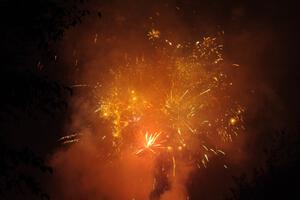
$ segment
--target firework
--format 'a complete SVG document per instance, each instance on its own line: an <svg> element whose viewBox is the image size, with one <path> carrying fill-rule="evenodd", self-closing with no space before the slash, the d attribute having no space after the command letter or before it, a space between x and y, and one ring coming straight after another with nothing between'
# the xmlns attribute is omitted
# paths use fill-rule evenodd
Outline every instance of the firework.
<svg viewBox="0 0 300 200"><path fill-rule="evenodd" d="M156 154L155 149L159 148L163 148L162 143L163 142L158 142L158 140L161 134L160 132L152 134L150 134L147 132L146 131L145 138L145 142L143 148L139 149L136 153L136 155L138 155L147 150L148 150L153 153Z"/></svg>
<svg viewBox="0 0 300 200"><path fill-rule="evenodd" d="M153 29L149 31L147 35L150 40L158 39L160 36L160 31Z"/></svg>
<svg viewBox="0 0 300 200"><path fill-rule="evenodd" d="M129 149L137 155L142 155L148 151L155 155L166 153L171 158L173 165L173 175L175 175L176 159L183 155L187 160L200 168L200 166L206 167L211 160L211 156L226 156L221 144L229 143L244 129L243 122L244 107L231 96L229 91L232 86L230 74L226 73L226 66L222 54L223 46L219 37L205 37L197 41L176 43L164 38L163 39L159 30L152 29L147 34L149 40L158 57L155 61L145 58L145 56L132 58L126 54L126 65L112 66L112 80L101 83L104 87L95 88L97 103L94 110L101 120L110 128L112 139L111 151ZM62 137L63 143L79 142L77 135ZM144 135L142 148L139 141L141 131ZM144 131L148 127L157 130L161 130L161 132ZM240 65L232 64L235 68Z"/></svg>

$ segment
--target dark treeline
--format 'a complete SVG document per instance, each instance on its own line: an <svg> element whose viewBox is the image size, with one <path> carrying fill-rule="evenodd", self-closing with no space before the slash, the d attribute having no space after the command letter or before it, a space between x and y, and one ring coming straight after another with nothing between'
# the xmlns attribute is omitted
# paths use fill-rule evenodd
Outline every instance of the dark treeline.
<svg viewBox="0 0 300 200"><path fill-rule="evenodd" d="M274 199L299 199L300 197L298 186L300 175L299 167L300 163L300 139L299 132L278 132L273 138L269 138L273 144L270 148L265 150L265 152L267 159L264 167L253 170L253 173L249 174L244 174L239 177L234 177L236 186L231 189L232 195L229 199L234 200L251 200Z"/></svg>
<svg viewBox="0 0 300 200"><path fill-rule="evenodd" d="M1 62L0 73L0 89L1 93L0 106L0 199L48 199L49 195L41 185L41 181L38 177L50 175L52 172L52 168L45 163L45 158L47 154L53 147L58 136L57 133L63 122L63 117L66 113L67 103L67 99L72 93L71 89L42 73L44 65L52 61L48 58L52 56L50 45L56 41L62 38L66 30L80 23L83 17L89 14L89 11L79 8L86 2L82 0L78 1L29 0L31 1L15 0L0 0L0 21L1 25L0 38L1 42L0 51Z"/></svg>

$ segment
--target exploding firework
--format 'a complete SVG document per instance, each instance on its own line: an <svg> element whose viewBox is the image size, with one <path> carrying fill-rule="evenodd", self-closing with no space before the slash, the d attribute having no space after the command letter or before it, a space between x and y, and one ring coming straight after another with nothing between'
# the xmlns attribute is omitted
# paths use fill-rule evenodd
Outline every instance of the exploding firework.
<svg viewBox="0 0 300 200"><path fill-rule="evenodd" d="M160 138L161 133L158 133L150 134L147 132L146 131L145 138L145 142L143 148L139 149L136 153L136 155L138 155L145 151L149 150L151 152L155 154L155 149L160 148L162 148L162 143L160 142L158 142L159 136Z"/></svg>
<svg viewBox="0 0 300 200"><path fill-rule="evenodd" d="M167 163L171 163L172 167L167 167L171 170L163 172L176 175L176 161L179 157L189 163L198 167L207 167L211 157L225 156L225 152L222 148L225 144L230 142L244 129L243 122L244 107L237 102L230 94L230 89L232 85L230 74L226 72L228 67L239 66L235 64L227 66L222 57L223 46L220 41L223 32L216 37L205 37L201 40L197 41L178 43L162 38L160 31L153 29L148 32L147 36L155 52L151 59L145 56L130 58L126 53L125 65L113 66L110 71L111 80L101 83L102 87L95 87L94 93L97 101L94 111L98 116L100 121L104 122L110 129L111 144L108 150L109 155L122 155L123 151L129 150L138 156L147 156L149 151L153 156L162 157L169 157ZM62 137L63 143L79 142L78 134ZM103 141L108 135L100 135ZM159 133L152 130L160 130ZM228 166L224 164L225 169Z"/></svg>

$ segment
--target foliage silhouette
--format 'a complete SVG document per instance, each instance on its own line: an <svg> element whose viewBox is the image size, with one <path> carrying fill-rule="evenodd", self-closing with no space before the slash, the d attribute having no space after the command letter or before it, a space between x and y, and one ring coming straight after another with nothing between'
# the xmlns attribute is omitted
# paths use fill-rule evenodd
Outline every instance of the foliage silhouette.
<svg viewBox="0 0 300 200"><path fill-rule="evenodd" d="M231 189L232 195L229 199L234 200L249 200L272 199L299 199L300 196L297 183L300 177L300 173L298 168L300 163L300 152L299 148L300 142L299 132L292 132L288 133L284 132L279 132L273 139L273 146L269 149L265 151L267 158L265 167L261 169L255 169L251 178L245 174L239 177L235 177L236 187Z"/></svg>
<svg viewBox="0 0 300 200"><path fill-rule="evenodd" d="M19 0L2 0L0 4L1 11L0 16L1 29L0 36L1 47L0 48L1 61L0 76L0 89L1 93L0 104L0 188L0 199L31 199L35 198L42 199L49 199L49 196L43 191L40 181L37 181L41 176L52 173L52 168L45 163L43 156L37 156L38 152L32 150L27 144L22 141L22 137L34 137L40 133L33 127L31 129L37 131L30 133L26 132L18 125L20 121L28 126L33 126L29 121L37 122L46 116L55 117L62 114L67 109L67 99L72 93L71 89L43 75L40 72L42 66L39 62L36 66L36 59L47 56L51 50L51 44L62 38L66 30L81 23L83 17L89 14L88 10L82 8L86 0L68 0L64 1L52 0L31 0L27 1Z"/></svg>

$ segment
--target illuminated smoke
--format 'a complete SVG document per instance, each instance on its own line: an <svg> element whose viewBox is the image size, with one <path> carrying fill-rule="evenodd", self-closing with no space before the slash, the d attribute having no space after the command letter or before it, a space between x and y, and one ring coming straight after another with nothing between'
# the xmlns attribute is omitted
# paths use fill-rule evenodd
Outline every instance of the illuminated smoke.
<svg viewBox="0 0 300 200"><path fill-rule="evenodd" d="M83 72L86 81L90 78L90 82L75 82L74 88L81 88L83 94L74 102L72 129L76 129L75 133L63 136L58 142L68 146L66 152L59 152L57 157L53 159L54 167L59 168L70 168L71 170L60 175L65 178L62 182L67 185L77 184L71 181L72 177L76 180L82 180L85 187L81 195L76 195L66 190L64 198L84 198L87 193L91 194L90 199L104 198L113 199L185 199L189 198L185 188L185 183L191 170L208 168L211 162L217 158L224 159L227 155L226 149L231 146L232 142L244 131L244 113L246 109L232 94L232 89L236 83L231 78L232 72L237 73L239 69L238 64L224 60L222 39L225 35L222 30L210 36L191 38L168 38L166 32L154 26L150 26L145 29L143 44L127 44L132 48L128 51L118 49L100 63L107 68L99 69L101 75L96 76L97 70L90 73L88 63ZM97 32L92 41L93 45L103 42L108 49L112 38L106 38ZM122 35L120 41L125 43L126 36ZM87 164L81 163L81 159L88 160ZM228 163L223 163L224 168L228 169ZM94 187L92 191L88 190L90 184ZM136 52L145 47L145 52ZM79 182L74 188L81 188ZM120 18L115 19L120 22L124 19ZM79 58L75 58L77 67ZM76 177L79 173L83 177ZM140 45L139 49L134 48Z"/></svg>

